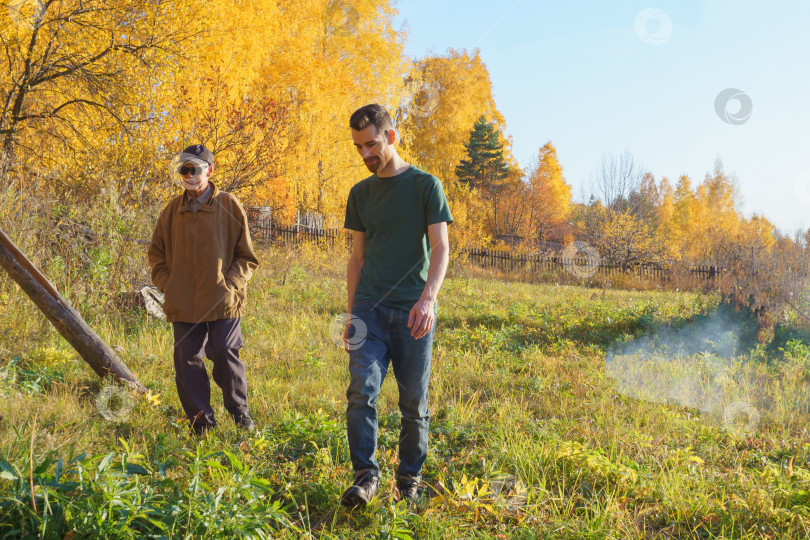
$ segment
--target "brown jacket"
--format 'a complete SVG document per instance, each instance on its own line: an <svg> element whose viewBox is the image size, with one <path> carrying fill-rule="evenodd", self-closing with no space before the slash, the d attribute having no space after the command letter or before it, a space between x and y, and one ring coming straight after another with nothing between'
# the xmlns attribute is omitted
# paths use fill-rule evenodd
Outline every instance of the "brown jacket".
<svg viewBox="0 0 810 540"><path fill-rule="evenodd" d="M258 263L250 238L246 214L240 203L233 195L221 191L211 182L214 191L209 200L194 213L189 207L190 198L186 192L174 198L160 214L148 251L148 258L152 271L152 282L165 294L164 311L168 321L197 323L242 316L246 300L246 285Z"/></svg>

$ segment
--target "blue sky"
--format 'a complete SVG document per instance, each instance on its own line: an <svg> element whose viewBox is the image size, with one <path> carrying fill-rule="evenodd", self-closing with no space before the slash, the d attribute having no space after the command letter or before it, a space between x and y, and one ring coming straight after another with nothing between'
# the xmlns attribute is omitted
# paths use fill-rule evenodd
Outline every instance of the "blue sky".
<svg viewBox="0 0 810 540"><path fill-rule="evenodd" d="M810 225L810 1L738 2L723 0L573 2L518 0L487 2L475 0L398 0L399 22L407 26L409 36L405 51L412 57L444 53L449 48L479 49L491 75L496 102L507 121L506 134L513 136L515 156L525 167L547 139L553 142L577 201L605 155L630 151L657 179L666 175L673 184L686 173L697 185L720 157L726 171L737 176L743 197L745 214L763 214L785 233ZM731 87L750 97L751 113L741 124L722 121L715 108L716 96ZM724 110L732 117L743 114L740 101L732 99Z"/></svg>

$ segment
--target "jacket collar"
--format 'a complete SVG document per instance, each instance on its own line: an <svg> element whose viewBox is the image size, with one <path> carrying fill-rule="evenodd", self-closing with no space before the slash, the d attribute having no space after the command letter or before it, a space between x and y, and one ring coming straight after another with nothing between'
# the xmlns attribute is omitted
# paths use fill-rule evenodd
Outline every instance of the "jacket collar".
<svg viewBox="0 0 810 540"><path fill-rule="evenodd" d="M198 211L214 212L215 199L220 191L214 182L208 181L213 190L207 202L198 209ZM188 191L184 189L180 212L190 211L189 203L192 199L188 196Z"/></svg>

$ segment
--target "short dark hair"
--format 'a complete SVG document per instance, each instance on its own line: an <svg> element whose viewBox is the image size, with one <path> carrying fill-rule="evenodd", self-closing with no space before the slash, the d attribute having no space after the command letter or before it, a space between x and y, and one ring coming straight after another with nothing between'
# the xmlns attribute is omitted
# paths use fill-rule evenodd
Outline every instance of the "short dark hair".
<svg viewBox="0 0 810 540"><path fill-rule="evenodd" d="M370 104L364 106L357 110L351 115L350 122L350 127L354 130L359 131L371 125L375 126L378 132L388 131L393 129L393 123L387 110L382 106L378 104Z"/></svg>

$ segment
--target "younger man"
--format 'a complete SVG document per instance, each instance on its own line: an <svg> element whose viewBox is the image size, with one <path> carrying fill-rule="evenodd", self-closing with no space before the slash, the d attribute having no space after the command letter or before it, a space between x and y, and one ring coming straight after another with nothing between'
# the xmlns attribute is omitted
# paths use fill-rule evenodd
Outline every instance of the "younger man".
<svg viewBox="0 0 810 540"><path fill-rule="evenodd" d="M416 500L421 492L421 470L427 456L429 415L427 406L434 324L436 315L436 299L448 265L449 249L447 226L453 221L441 183L437 178L405 162L395 150L395 134L390 116L382 106L374 104L360 108L351 116L350 125L354 145L372 175L352 187L348 199L344 226L353 231L353 243L347 271L348 313L362 321L367 331L364 341L358 347L347 328L345 335L351 379L348 390L347 424L350 452L355 475L355 483L344 492L341 501L346 506L366 505L377 492L380 471L375 456L377 440L377 399L390 362L399 388L399 406L402 416L399 444L398 491L403 499Z"/></svg>

